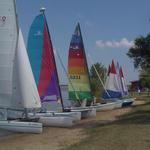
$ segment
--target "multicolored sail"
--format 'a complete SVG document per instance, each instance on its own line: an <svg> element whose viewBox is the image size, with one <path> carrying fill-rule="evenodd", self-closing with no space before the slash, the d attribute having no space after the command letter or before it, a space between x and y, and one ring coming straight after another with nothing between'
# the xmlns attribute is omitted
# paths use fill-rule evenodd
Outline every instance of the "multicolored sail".
<svg viewBox="0 0 150 150"><path fill-rule="evenodd" d="M117 98L121 97L122 95L119 87L117 74L114 62L113 60L111 66L109 76L107 76L107 81L106 79L105 87L106 91L104 91L103 96L104 99Z"/></svg>
<svg viewBox="0 0 150 150"><path fill-rule="evenodd" d="M57 101L58 98L61 98L59 86L57 73L55 61L54 56L53 48L51 40L47 23L43 10L40 15L36 16L32 24L29 32L28 43L28 53L30 61L34 76L38 89L39 94L41 99L41 102Z"/></svg>
<svg viewBox="0 0 150 150"><path fill-rule="evenodd" d="M69 83L69 99L72 100L76 101L79 100L91 100L92 98L90 83L89 76L88 68L87 63L82 37L79 22L76 27L70 43L69 51L68 64Z"/></svg>

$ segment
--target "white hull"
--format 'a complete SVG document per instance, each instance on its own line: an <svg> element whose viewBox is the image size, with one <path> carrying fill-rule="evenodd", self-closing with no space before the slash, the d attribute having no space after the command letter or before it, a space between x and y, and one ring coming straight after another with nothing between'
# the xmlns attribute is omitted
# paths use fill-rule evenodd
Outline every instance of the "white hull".
<svg viewBox="0 0 150 150"><path fill-rule="evenodd" d="M84 118L95 117L96 115L96 110L97 109L93 108L87 111L83 111L81 115L83 115L80 117Z"/></svg>
<svg viewBox="0 0 150 150"><path fill-rule="evenodd" d="M122 102L122 107L124 107L131 106L134 102L135 99L133 98L125 98L127 99L122 99L123 103Z"/></svg>
<svg viewBox="0 0 150 150"><path fill-rule="evenodd" d="M95 117L96 115L96 109L95 108L85 107L73 107L75 108L71 108L71 112L81 112L81 119L92 117Z"/></svg>
<svg viewBox="0 0 150 150"><path fill-rule="evenodd" d="M0 128L3 129L10 131L16 132L31 133L42 133L42 124L40 123L30 122L26 122L16 121L18 120L14 121L14 120L12 121L0 121Z"/></svg>
<svg viewBox="0 0 150 150"><path fill-rule="evenodd" d="M100 111L111 110L116 108L116 103L114 102L111 103L101 104L94 105L89 107L94 108L97 110L95 111ZM121 104L120 107L121 109Z"/></svg>
<svg viewBox="0 0 150 150"><path fill-rule="evenodd" d="M81 112L56 112L46 111L46 113L50 113L54 115L55 116L68 116L73 118L73 121L80 121L81 119Z"/></svg>
<svg viewBox="0 0 150 150"><path fill-rule="evenodd" d="M116 108L121 108L123 103L123 101L121 100L120 100L116 101L115 109Z"/></svg>
<svg viewBox="0 0 150 150"><path fill-rule="evenodd" d="M82 120L81 119L81 112L61 112L49 111L45 111L47 112L43 112L32 114L34 113L29 113L29 116L34 117L71 117L72 118L74 122Z"/></svg>
<svg viewBox="0 0 150 150"><path fill-rule="evenodd" d="M43 124L43 126L50 127L72 127L74 125L73 118L72 117L60 116L55 117L57 116L50 116L52 117L48 116L42 116L38 118L40 119L37 121Z"/></svg>

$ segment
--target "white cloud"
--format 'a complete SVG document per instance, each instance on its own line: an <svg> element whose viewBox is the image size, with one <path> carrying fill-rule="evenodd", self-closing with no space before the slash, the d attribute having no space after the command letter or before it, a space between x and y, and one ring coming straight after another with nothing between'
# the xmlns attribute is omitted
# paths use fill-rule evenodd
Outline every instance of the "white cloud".
<svg viewBox="0 0 150 150"><path fill-rule="evenodd" d="M119 41L109 41L97 40L96 42L96 46L99 48L129 48L133 46L134 46L134 42L133 41L129 41L127 38L123 38Z"/></svg>

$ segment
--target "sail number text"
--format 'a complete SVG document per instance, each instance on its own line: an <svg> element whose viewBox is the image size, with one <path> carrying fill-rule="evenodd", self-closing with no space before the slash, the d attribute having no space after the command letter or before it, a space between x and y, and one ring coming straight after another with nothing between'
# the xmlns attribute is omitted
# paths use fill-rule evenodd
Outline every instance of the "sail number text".
<svg viewBox="0 0 150 150"><path fill-rule="evenodd" d="M70 79L80 79L80 75L70 75Z"/></svg>

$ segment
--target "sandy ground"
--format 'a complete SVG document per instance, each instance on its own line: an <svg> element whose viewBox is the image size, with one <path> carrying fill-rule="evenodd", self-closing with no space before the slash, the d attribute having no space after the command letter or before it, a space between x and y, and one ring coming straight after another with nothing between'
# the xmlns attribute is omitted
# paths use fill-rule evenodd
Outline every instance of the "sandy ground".
<svg viewBox="0 0 150 150"><path fill-rule="evenodd" d="M84 128L86 128L99 125L101 124L105 124L113 121L117 119L117 116L119 116L128 112L133 108L131 107L127 108L113 110L100 112L97 112L97 116L96 117L82 120L75 125L74 127L70 128L54 128L50 127L48 128L44 128L44 130L42 134L18 134L8 135L0 139L0 150L47 150L59 150L73 144L77 143L81 140L87 137L86 132L85 134ZM144 102L138 101L133 105L138 105L143 103Z"/></svg>

